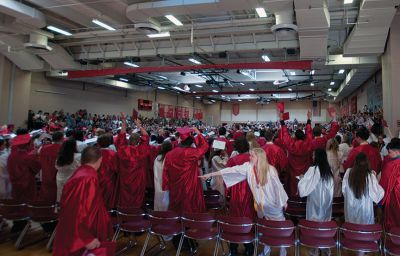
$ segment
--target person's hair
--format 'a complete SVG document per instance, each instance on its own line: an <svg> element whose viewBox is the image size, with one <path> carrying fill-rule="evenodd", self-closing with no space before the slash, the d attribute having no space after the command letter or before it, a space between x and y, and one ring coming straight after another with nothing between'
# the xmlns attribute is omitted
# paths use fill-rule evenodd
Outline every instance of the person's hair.
<svg viewBox="0 0 400 256"><path fill-rule="evenodd" d="M194 142L194 140L192 136L190 136L183 141L181 141L181 145L184 147L190 147Z"/></svg>
<svg viewBox="0 0 400 256"><path fill-rule="evenodd" d="M87 164L92 164L98 161L102 156L100 148L95 146L88 146L82 151L81 162L82 165Z"/></svg>
<svg viewBox="0 0 400 256"><path fill-rule="evenodd" d="M225 136L226 134L226 128L222 126L222 127L219 128L218 133L220 135L221 135Z"/></svg>
<svg viewBox="0 0 400 256"><path fill-rule="evenodd" d="M71 138L67 140L61 145L56 162L58 166L64 166L72 164L72 163L74 160L74 153L77 153L77 147L76 140L72 138Z"/></svg>
<svg viewBox="0 0 400 256"><path fill-rule="evenodd" d="M321 136L322 132L322 130L320 126L315 126L313 129L313 134L316 138L317 137Z"/></svg>
<svg viewBox="0 0 400 256"><path fill-rule="evenodd" d="M251 148L251 149L256 148L260 148L260 145L259 145L253 132L249 132L246 134L246 138L249 143L249 144Z"/></svg>
<svg viewBox="0 0 400 256"><path fill-rule="evenodd" d="M106 148L110 146L111 144L110 140L108 135L104 134L106 135L102 135L97 138L97 144L102 148Z"/></svg>
<svg viewBox="0 0 400 256"><path fill-rule="evenodd" d="M1 136L0 137L0 147L4 145L2 144L6 144L6 140Z"/></svg>
<svg viewBox="0 0 400 256"><path fill-rule="evenodd" d="M335 139L338 144L341 144L342 140L341 136L340 135L336 135L334 139Z"/></svg>
<svg viewBox="0 0 400 256"><path fill-rule="evenodd" d="M267 178L269 170L270 172L269 166L268 159L267 161L266 155L264 150L260 148L252 148L250 152L254 153L257 157L257 164L256 169L257 176L261 186L264 186L267 182Z"/></svg>
<svg viewBox="0 0 400 256"><path fill-rule="evenodd" d="M136 133L132 133L129 138L129 145L138 145L138 144L140 141L140 135Z"/></svg>
<svg viewBox="0 0 400 256"><path fill-rule="evenodd" d="M217 149L213 149L210 154L209 159L208 157L208 162L210 165L211 166L212 159L216 156L218 156L222 154L220 153L224 150Z"/></svg>
<svg viewBox="0 0 400 256"><path fill-rule="evenodd" d="M349 186L352 191L357 199L361 199L363 195L367 192L368 178L368 177L371 172L370 168L370 164L366 154L362 153L359 153L356 157L354 165L349 174Z"/></svg>
<svg viewBox="0 0 400 256"><path fill-rule="evenodd" d="M342 143L346 143L347 145L351 146L350 141L350 137L346 134L343 135Z"/></svg>
<svg viewBox="0 0 400 256"><path fill-rule="evenodd" d="M368 129L366 127L362 127L358 129L356 133L356 137L358 137L362 139L363 141L367 141L369 137L369 134L370 136Z"/></svg>
<svg viewBox="0 0 400 256"><path fill-rule="evenodd" d="M16 135L21 135L28 134L29 130L28 132L28 129L24 128L18 128L16 131Z"/></svg>
<svg viewBox="0 0 400 256"><path fill-rule="evenodd" d="M64 136L63 132L57 131L53 133L52 136L52 141L55 142L61 142L63 140Z"/></svg>
<svg viewBox="0 0 400 256"><path fill-rule="evenodd" d="M238 137L234 142L234 149L240 153L240 154L245 153L249 151L249 144L245 137Z"/></svg>
<svg viewBox="0 0 400 256"><path fill-rule="evenodd" d="M316 149L314 152L314 165L318 167L320 171L320 175L322 180L324 181L328 181L329 179L333 178L333 175L327 158L327 154L325 150L323 149Z"/></svg>
<svg viewBox="0 0 400 256"><path fill-rule="evenodd" d="M299 129L298 128L295 132L295 138L299 140L303 140L305 139L305 135L303 131Z"/></svg>
<svg viewBox="0 0 400 256"><path fill-rule="evenodd" d="M165 140L161 145L158 155L161 155L161 159L159 160L163 161L167 153L172 150L172 144L169 140Z"/></svg>
<svg viewBox="0 0 400 256"><path fill-rule="evenodd" d="M371 132L375 135L377 136L382 135L383 135L384 131L383 133L383 128L380 124L376 123L374 123L371 128Z"/></svg>
<svg viewBox="0 0 400 256"><path fill-rule="evenodd" d="M268 142L269 142L273 141L274 135L274 134L271 130L267 130L267 132L266 130L264 136L266 140Z"/></svg>
<svg viewBox="0 0 400 256"><path fill-rule="evenodd" d="M75 140L80 141L84 141L84 132L81 130L75 130L73 136Z"/></svg>

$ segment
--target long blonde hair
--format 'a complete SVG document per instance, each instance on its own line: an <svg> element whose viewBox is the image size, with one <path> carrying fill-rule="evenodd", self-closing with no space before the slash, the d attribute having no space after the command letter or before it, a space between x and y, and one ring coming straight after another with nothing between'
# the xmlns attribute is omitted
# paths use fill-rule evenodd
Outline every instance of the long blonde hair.
<svg viewBox="0 0 400 256"><path fill-rule="evenodd" d="M261 186L263 186L267 183L267 179L268 173L270 170L268 160L267 160L265 151L261 148L254 148L250 150L250 153L254 153L257 157L257 163L256 170L257 176Z"/></svg>
<svg viewBox="0 0 400 256"><path fill-rule="evenodd" d="M259 148L260 148L260 145L259 145L253 132L248 132L246 135L246 139L249 143L250 147L250 149Z"/></svg>

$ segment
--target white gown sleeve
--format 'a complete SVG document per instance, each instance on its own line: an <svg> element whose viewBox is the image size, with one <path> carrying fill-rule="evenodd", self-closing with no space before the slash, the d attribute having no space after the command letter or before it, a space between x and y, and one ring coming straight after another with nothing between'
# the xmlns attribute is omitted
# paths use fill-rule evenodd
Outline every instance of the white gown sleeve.
<svg viewBox="0 0 400 256"><path fill-rule="evenodd" d="M246 162L245 164L232 167L223 169L221 171L223 179L225 183L228 188L242 181L247 179L247 174L248 170L251 170L252 166L249 162Z"/></svg>
<svg viewBox="0 0 400 256"><path fill-rule="evenodd" d="M375 203L379 203L384 196L384 190L379 184L377 179L375 175L371 174L369 176L369 185L368 183L369 189L369 195L371 198Z"/></svg>
<svg viewBox="0 0 400 256"><path fill-rule="evenodd" d="M270 166L271 170L270 168L271 175L269 175L269 176L271 180L270 182L272 183L274 190L275 205L278 207L283 208L287 203L288 197L286 192L280 180L276 170L273 166Z"/></svg>
<svg viewBox="0 0 400 256"><path fill-rule="evenodd" d="M344 196L346 194L346 190L348 185L348 180L350 170L351 171L350 167L349 169L347 169L343 178L342 183L342 192Z"/></svg>
<svg viewBox="0 0 400 256"><path fill-rule="evenodd" d="M305 197L312 193L318 184L320 180L320 173L316 166L311 166L307 171L302 179L299 181L298 186L299 193L300 197Z"/></svg>

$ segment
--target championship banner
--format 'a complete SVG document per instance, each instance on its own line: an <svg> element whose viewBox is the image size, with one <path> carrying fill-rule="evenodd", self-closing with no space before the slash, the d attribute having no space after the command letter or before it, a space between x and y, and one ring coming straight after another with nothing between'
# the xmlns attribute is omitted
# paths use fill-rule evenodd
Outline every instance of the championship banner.
<svg viewBox="0 0 400 256"><path fill-rule="evenodd" d="M166 117L169 118L174 118L174 106L170 105L168 105L167 108L167 112Z"/></svg>
<svg viewBox="0 0 400 256"><path fill-rule="evenodd" d="M158 116L162 118L165 118L166 115L165 110L165 104L159 104L158 112Z"/></svg>
<svg viewBox="0 0 400 256"><path fill-rule="evenodd" d="M238 104L233 104L232 107L232 111L233 115L237 116L238 114L239 116L240 109L240 105Z"/></svg>
<svg viewBox="0 0 400 256"><path fill-rule="evenodd" d="M185 119L189 119L189 108L185 107L184 110L184 117Z"/></svg>

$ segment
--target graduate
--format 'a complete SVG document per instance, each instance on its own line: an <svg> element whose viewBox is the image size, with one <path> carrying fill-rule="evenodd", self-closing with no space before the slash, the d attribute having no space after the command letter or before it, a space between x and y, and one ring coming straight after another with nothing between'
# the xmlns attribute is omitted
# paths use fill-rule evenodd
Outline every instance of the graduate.
<svg viewBox="0 0 400 256"><path fill-rule="evenodd" d="M270 220L284 220L284 210L287 206L288 197L280 181L276 169L271 165L269 165L263 149L259 148L250 150L250 162L247 162L242 165L226 168L218 172L210 173L200 177L204 179L207 179L213 176L223 175L222 176L227 187L230 187L240 182L245 181L249 184L254 200L254 204L258 217ZM267 255L271 252L271 247L265 246L263 255ZM282 247L280 255L286 255L286 249ZM246 255L250 255L247 252Z"/></svg>
<svg viewBox="0 0 400 256"><path fill-rule="evenodd" d="M226 128L222 126L218 130L218 138L217 136L216 140L222 141L226 143L226 151L228 156L230 156L232 154L233 150L233 145L232 141L228 140L226 137L226 132L227 134Z"/></svg>
<svg viewBox="0 0 400 256"><path fill-rule="evenodd" d="M313 129L313 135L314 137L312 141L312 150L314 150L318 148L321 149L325 149L326 147L327 141L334 138L339 130L340 126L336 120L336 112L334 111L328 111L329 114L332 119L331 126L329 133L325 135L322 135L322 130L320 126L315 126Z"/></svg>
<svg viewBox="0 0 400 256"><path fill-rule="evenodd" d="M346 170L354 166L355 159L358 154L362 152L362 153L366 154L370 164L371 170L374 170L378 175L381 171L382 161L381 156L377 148L370 145L367 141L370 135L369 131L366 127L362 127L357 130L356 135L356 141L358 142L359 146L353 148L350 152L346 160L343 164L343 169Z"/></svg>
<svg viewBox="0 0 400 256"><path fill-rule="evenodd" d="M57 176L56 162L58 155L60 149L64 139L64 135L61 131L57 131L52 134L52 144L48 144L44 145L40 148L38 152L41 165L42 175L42 182L39 193L39 199L43 201L51 202L52 203L56 202L57 198L57 189L56 174Z"/></svg>
<svg viewBox="0 0 400 256"><path fill-rule="evenodd" d="M12 149L7 162L7 166L12 187L12 198L17 201L24 202L32 201L37 199L37 193L35 175L39 172L41 168L38 156L32 146L31 137L28 133L26 129L20 129L17 133L18 135L11 141Z"/></svg>
<svg viewBox="0 0 400 256"><path fill-rule="evenodd" d="M164 163L165 157L168 152L172 150L172 144L169 140L165 140L162 144L159 151L157 156L154 162L154 168L153 166L154 174L154 187L155 191L154 198L154 210L157 211L167 211L169 207L169 191L163 191L162 188L163 173Z"/></svg>
<svg viewBox="0 0 400 256"><path fill-rule="evenodd" d="M384 191L377 181L376 174L370 167L367 155L363 153L359 153L356 157L352 168L347 170L343 179L342 190L345 201L344 207L345 215L345 221L348 222L358 224L374 224L374 214L373 203L379 203L384 195Z"/></svg>
<svg viewBox="0 0 400 256"><path fill-rule="evenodd" d="M103 196L104 202L107 209L111 209L116 207L116 193L115 188L116 190L117 174L118 166L117 157L117 153L108 147L113 143L111 136L106 135L102 135L97 139L97 143L101 149L102 158L102 162L100 167L98 171L99 181L101 193Z"/></svg>
<svg viewBox="0 0 400 256"><path fill-rule="evenodd" d="M126 117L121 113L123 122L121 131L118 136L117 143L118 152L117 150L119 176L118 201L117 203L119 207L126 207L141 208L144 204L146 184L146 176L149 147L149 136L146 130L141 125L141 121L136 118L135 123L141 133L141 136L134 132L129 139L129 145L126 136Z"/></svg>
<svg viewBox="0 0 400 256"><path fill-rule="evenodd" d="M332 207L334 187L334 181L332 172L327 159L326 151L322 149L316 149L313 154L314 165L310 167L298 183L299 197L307 197L306 219L314 221L330 221L332 216Z"/></svg>
<svg viewBox="0 0 400 256"><path fill-rule="evenodd" d="M274 135L272 131L268 130L267 130L264 135L267 142L266 143L262 148L263 148L266 154L267 159L270 165L274 166L278 172L279 176L282 172L285 168L288 162L288 159L286 154L281 147L278 146L273 143Z"/></svg>
<svg viewBox="0 0 400 256"><path fill-rule="evenodd" d="M65 185L63 191L60 204L61 210L54 241L53 252L53 256L80 256L87 250L92 250L101 246L101 242L106 241L112 236L112 225L101 194L97 172L100 167L102 159L101 151L98 147L90 146L84 149L82 153L81 165L75 172Z"/></svg>
<svg viewBox="0 0 400 256"><path fill-rule="evenodd" d="M387 148L391 161L388 162L382 172L380 184L385 191L385 196L381 203L384 205L384 226L386 231L390 231L391 228L396 227L400 227L400 166L400 138L393 138L389 144L388 144Z"/></svg>
<svg viewBox="0 0 400 256"><path fill-rule="evenodd" d="M288 177L286 189L287 189L289 196L293 197L297 195L297 185L298 181L296 177L304 174L307 169L311 166L312 162L312 148L311 141L312 143L311 120L311 113L312 112L308 111L307 116L308 118L306 128L306 133L299 129L295 133L295 138L291 137L287 128L283 120L281 120L281 128L279 137L281 138L284 146L288 153L288 163L287 167Z"/></svg>
<svg viewBox="0 0 400 256"><path fill-rule="evenodd" d="M11 197L11 193L12 189L8 171L7 168L7 160L10 153L8 146L8 142L1 136L0 137L0 199L10 199Z"/></svg>
<svg viewBox="0 0 400 256"><path fill-rule="evenodd" d="M185 213L200 213L205 211L205 204L203 190L201 181L198 178L200 172L199 165L199 160L202 160L209 147L207 142L204 138L199 130L195 127L191 128L187 127L177 128L181 142L178 146L166 154L164 161L162 191L169 191L170 195L170 202L169 209L179 214ZM192 136L192 132L196 133L196 137ZM195 144L196 147L191 146Z"/></svg>

